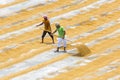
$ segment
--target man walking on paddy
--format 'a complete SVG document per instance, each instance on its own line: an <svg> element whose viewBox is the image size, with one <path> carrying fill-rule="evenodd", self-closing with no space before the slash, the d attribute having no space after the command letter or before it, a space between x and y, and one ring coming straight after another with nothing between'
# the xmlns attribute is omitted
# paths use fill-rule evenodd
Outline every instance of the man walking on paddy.
<svg viewBox="0 0 120 80"><path fill-rule="evenodd" d="M64 50L65 53L66 51L66 44L65 35L66 33L63 27L59 25L61 24L57 23L55 24L56 28L56 29L53 33L53 34L57 32L58 30L58 41L57 50L54 52L59 52L59 48L61 47L61 43L63 42Z"/></svg>
<svg viewBox="0 0 120 80"><path fill-rule="evenodd" d="M42 34L42 44L44 42L44 38L47 32L52 39L52 43L54 43L54 38L51 32L53 32L51 30L51 26L47 16L43 16L44 19L42 23L38 25L37 26L37 27L43 25L44 23L44 30Z"/></svg>

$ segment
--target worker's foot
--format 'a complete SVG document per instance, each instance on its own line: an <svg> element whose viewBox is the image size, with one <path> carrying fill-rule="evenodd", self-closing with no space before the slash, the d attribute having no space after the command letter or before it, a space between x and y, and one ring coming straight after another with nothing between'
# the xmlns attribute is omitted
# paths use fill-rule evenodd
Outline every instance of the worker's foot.
<svg viewBox="0 0 120 80"><path fill-rule="evenodd" d="M55 52L59 52L59 50L55 50L57 51L53 51Z"/></svg>
<svg viewBox="0 0 120 80"><path fill-rule="evenodd" d="M56 48L58 49L54 52L59 52L59 47Z"/></svg>
<svg viewBox="0 0 120 80"><path fill-rule="evenodd" d="M66 50L66 47L64 47L64 52L68 52Z"/></svg>
<svg viewBox="0 0 120 80"><path fill-rule="evenodd" d="M44 41L40 42L43 43L44 43Z"/></svg>
<svg viewBox="0 0 120 80"><path fill-rule="evenodd" d="M52 43L55 44L55 42Z"/></svg>
<svg viewBox="0 0 120 80"><path fill-rule="evenodd" d="M65 50L62 52L66 53L68 51Z"/></svg>
<svg viewBox="0 0 120 80"><path fill-rule="evenodd" d="M44 43L44 40L42 39L41 43Z"/></svg>

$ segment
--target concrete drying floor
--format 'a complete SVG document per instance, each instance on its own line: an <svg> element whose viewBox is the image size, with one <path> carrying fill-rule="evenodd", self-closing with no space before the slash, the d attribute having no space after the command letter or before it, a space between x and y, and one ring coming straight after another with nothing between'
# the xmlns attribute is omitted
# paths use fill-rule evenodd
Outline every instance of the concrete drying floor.
<svg viewBox="0 0 120 80"><path fill-rule="evenodd" d="M120 4L120 0L10 0L5 0L6 2L1 1L0 8L0 80L120 80ZM36 25L40 23L43 15L48 15L51 22L52 30L56 30L54 25L56 21L63 25L67 33L66 38L71 41L67 41L68 46L67 49L67 53L53 53L56 48L57 41L57 37L55 35L55 44L52 44L51 38L47 35L45 39L45 43L41 43L41 37L43 29L43 25L36 29ZM89 47L92 53L82 57L73 54L77 53L76 46L81 42L85 44L85 45ZM69 46L70 44L75 46L73 47Z"/></svg>

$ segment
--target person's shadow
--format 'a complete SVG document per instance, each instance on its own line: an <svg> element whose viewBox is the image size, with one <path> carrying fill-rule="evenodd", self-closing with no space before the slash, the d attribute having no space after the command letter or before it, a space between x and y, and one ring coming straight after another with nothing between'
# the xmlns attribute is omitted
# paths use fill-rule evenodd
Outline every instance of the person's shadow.
<svg viewBox="0 0 120 80"><path fill-rule="evenodd" d="M51 42L44 42L44 44L48 45L52 45L53 43ZM55 44L56 43L54 43L54 44Z"/></svg>

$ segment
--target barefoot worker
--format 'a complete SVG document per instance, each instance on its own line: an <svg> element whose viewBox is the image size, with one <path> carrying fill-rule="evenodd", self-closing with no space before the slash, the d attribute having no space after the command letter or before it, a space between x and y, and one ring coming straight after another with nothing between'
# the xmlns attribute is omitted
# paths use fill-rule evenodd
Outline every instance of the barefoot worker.
<svg viewBox="0 0 120 80"><path fill-rule="evenodd" d="M52 39L53 44L54 42L54 38L52 34L51 33L51 26L47 16L43 16L44 19L42 23L38 25L37 26L37 27L43 25L44 23L44 30L42 34L42 44L44 42L44 38L47 32Z"/></svg>
<svg viewBox="0 0 120 80"><path fill-rule="evenodd" d="M59 52L59 48L61 47L61 43L63 42L64 50L65 53L66 51L66 44L65 35L66 33L63 27L59 25L61 24L57 23L55 24L56 28L56 29L53 33L53 34L57 32L58 30L58 41L57 50L54 52Z"/></svg>

